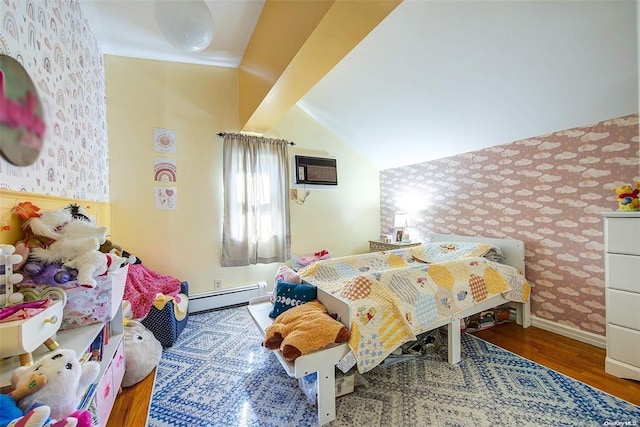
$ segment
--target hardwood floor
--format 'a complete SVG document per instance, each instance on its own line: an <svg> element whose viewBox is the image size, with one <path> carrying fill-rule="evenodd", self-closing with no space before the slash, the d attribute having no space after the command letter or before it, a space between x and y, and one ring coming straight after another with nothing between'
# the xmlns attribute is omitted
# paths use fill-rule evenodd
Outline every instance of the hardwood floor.
<svg viewBox="0 0 640 427"><path fill-rule="evenodd" d="M154 369L145 379L131 387L125 388L118 394L108 421L107 427L145 427L149 410L155 380L156 370Z"/></svg>
<svg viewBox="0 0 640 427"><path fill-rule="evenodd" d="M514 324L509 323L496 326L492 328L474 333L478 337L535 362L615 396L640 406L640 382L636 381L618 378L604 372L606 350L534 327L524 329Z"/></svg>
<svg viewBox="0 0 640 427"><path fill-rule="evenodd" d="M622 379L606 374L604 370L605 349L600 348L534 327L524 329L514 324L506 323L483 331L475 332L476 336L544 366L583 382L603 391L640 406L640 382ZM118 396L111 414L107 427L144 427L153 388L155 371L145 379L134 386L123 390Z"/></svg>

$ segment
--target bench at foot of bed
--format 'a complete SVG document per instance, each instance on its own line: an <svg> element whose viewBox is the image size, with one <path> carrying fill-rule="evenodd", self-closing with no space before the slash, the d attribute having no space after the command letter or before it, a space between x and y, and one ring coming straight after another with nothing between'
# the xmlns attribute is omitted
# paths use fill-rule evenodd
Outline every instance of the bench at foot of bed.
<svg viewBox="0 0 640 427"><path fill-rule="evenodd" d="M335 367L341 359L348 354L350 350L347 343L343 343L301 356L291 362L284 359L280 351L272 351L279 361L288 375L293 378L298 379L317 371L317 390L318 424L323 426L336 419ZM268 295L249 300L248 311L263 335L266 328L274 321L268 315L273 307Z"/></svg>

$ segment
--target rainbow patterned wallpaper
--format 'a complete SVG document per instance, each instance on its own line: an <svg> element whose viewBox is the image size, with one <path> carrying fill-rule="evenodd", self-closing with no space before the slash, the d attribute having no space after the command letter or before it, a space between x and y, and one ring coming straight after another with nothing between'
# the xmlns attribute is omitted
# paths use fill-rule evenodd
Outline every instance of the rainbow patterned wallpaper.
<svg viewBox="0 0 640 427"><path fill-rule="evenodd" d="M109 171L103 55L101 49L82 15L78 2L69 0L0 0L0 54L8 55L18 60L28 72L37 88L44 110L45 121L47 126L43 150L35 164L27 167L16 167L0 158L0 189L19 191L104 202L109 200L108 175Z"/></svg>
<svg viewBox="0 0 640 427"><path fill-rule="evenodd" d="M637 115L632 115L469 153L419 164L380 171L382 233L386 234L396 210L410 212L410 226L408 230L411 240L426 241L431 233L446 233L524 240L526 253L526 276L534 286L532 297L532 315L599 335L605 335L604 263L603 212L617 209L616 195L612 189L621 184L640 180L640 147Z"/></svg>

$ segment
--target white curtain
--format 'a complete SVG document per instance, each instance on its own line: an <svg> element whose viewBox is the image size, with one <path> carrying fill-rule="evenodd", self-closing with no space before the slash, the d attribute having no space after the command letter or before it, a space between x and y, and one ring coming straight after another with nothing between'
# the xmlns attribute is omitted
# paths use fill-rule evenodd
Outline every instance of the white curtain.
<svg viewBox="0 0 640 427"><path fill-rule="evenodd" d="M290 258L290 221L288 196L289 188L289 178L288 141L238 134L226 134L224 137L223 158L224 210L223 229L222 266L239 266L262 263L284 262Z"/></svg>

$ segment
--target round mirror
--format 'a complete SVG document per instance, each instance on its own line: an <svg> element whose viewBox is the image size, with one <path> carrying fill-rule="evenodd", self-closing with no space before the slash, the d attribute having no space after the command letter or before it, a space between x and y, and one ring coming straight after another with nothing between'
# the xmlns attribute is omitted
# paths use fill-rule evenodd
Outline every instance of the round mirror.
<svg viewBox="0 0 640 427"><path fill-rule="evenodd" d="M43 109L34 84L26 71L18 61L11 57L0 54L0 154L9 162L18 166L29 166L36 161L42 149L45 131L45 124L43 116Z"/></svg>

